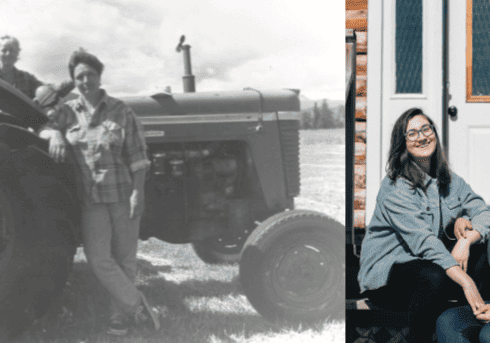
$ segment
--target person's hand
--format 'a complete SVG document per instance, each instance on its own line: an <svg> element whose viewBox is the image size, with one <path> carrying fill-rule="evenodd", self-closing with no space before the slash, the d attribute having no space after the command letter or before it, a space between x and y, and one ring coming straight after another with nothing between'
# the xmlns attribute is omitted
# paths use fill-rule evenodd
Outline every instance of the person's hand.
<svg viewBox="0 0 490 343"><path fill-rule="evenodd" d="M459 240L462 238L467 238L466 232L467 228L469 230L473 230L472 226L471 221L467 220L466 219L461 217L457 219L455 223L454 228L455 237Z"/></svg>
<svg viewBox="0 0 490 343"><path fill-rule="evenodd" d="M468 262L470 251L470 243L468 240L462 239L458 240L453 249L451 253L451 254L457 262L466 273L467 270Z"/></svg>
<svg viewBox="0 0 490 343"><path fill-rule="evenodd" d="M490 317L490 304L485 304L484 306L480 308L474 313L477 318L478 319L488 321L490 320L489 315ZM488 318L487 319L478 317L482 315L483 315Z"/></svg>
<svg viewBox="0 0 490 343"><path fill-rule="evenodd" d="M144 209L144 197L143 193L136 190L133 190L133 191L130 198L130 219L136 218L142 214Z"/></svg>
<svg viewBox="0 0 490 343"><path fill-rule="evenodd" d="M483 309L476 314L476 318L486 323L490 322L490 305L487 304L484 309Z"/></svg>
<svg viewBox="0 0 490 343"><path fill-rule="evenodd" d="M51 157L56 161L54 162L63 162L65 161L66 153L66 143L64 138L61 133L62 132L57 131L53 131L49 141L49 153Z"/></svg>
<svg viewBox="0 0 490 343"><path fill-rule="evenodd" d="M474 282L471 278L467 277L462 286L465 296L475 315L479 315L487 308Z"/></svg>

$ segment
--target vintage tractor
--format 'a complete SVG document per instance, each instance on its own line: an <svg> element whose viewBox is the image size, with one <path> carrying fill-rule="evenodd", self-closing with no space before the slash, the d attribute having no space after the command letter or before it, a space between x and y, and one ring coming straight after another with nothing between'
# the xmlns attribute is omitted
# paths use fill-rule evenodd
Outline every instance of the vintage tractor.
<svg viewBox="0 0 490 343"><path fill-rule="evenodd" d="M199 257L209 263L238 262L243 289L252 305L268 320L322 320L331 314L338 315L344 311L344 227L322 213L294 209L294 197L299 194L299 126L295 112L299 110L298 90L261 91L253 89L233 92L190 92L179 94L161 93L152 95L120 98L134 110L144 126L151 166L146 179L146 208L142 218L140 239L154 237L170 243L191 243ZM48 119L40 107L8 84L0 81L0 323L0 332L18 333L44 313L66 283L76 248L80 244L79 229L79 209L70 164L56 164L47 154L47 144L34 133Z"/></svg>

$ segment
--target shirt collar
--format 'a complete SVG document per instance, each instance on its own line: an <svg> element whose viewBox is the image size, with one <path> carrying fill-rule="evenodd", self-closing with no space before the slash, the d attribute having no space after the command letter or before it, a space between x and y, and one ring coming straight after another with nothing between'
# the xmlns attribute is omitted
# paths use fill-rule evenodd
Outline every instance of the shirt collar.
<svg viewBox="0 0 490 343"><path fill-rule="evenodd" d="M14 65L13 67L13 71L14 79L16 79L18 74L18 70ZM4 73L1 69L0 72L0 79L4 79Z"/></svg>
<svg viewBox="0 0 490 343"><path fill-rule="evenodd" d="M107 93L104 89L100 89L102 92L102 97L98 104L97 103L96 109L99 108L101 108L103 106L107 106L108 104L108 97ZM75 109L80 112L84 109L88 108L87 107L84 99L80 94L75 105Z"/></svg>
<svg viewBox="0 0 490 343"><path fill-rule="evenodd" d="M424 184L427 186L433 179L433 178L429 176L429 175L425 173Z"/></svg>

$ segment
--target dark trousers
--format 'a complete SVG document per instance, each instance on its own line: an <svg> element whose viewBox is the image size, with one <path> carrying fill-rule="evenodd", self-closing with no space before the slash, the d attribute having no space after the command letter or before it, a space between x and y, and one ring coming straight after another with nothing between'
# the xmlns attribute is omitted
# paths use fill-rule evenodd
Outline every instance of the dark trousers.
<svg viewBox="0 0 490 343"><path fill-rule="evenodd" d="M408 311L409 342L430 342L438 316L448 307L448 300L457 300L461 304L467 304L464 294L460 286L450 279L443 268L429 261L423 260L416 260L403 264L395 264L391 270L387 285L376 290L366 291L366 295L375 306L394 311ZM470 250L470 257L468 263L468 273L476 283L483 298L489 300L490 292L490 267L487 256L486 244L476 244ZM446 247L451 251L453 242L448 240Z"/></svg>
<svg viewBox="0 0 490 343"><path fill-rule="evenodd" d="M447 277L444 269L437 265L429 261L421 260L416 260L402 264L395 264L392 268L387 285L378 289L367 291L366 295L375 306L393 311L408 311L408 319L409 335L407 338L409 342L419 343L430 342L434 331L437 318L444 309L446 297L448 293L448 289L447 285L452 281Z"/></svg>

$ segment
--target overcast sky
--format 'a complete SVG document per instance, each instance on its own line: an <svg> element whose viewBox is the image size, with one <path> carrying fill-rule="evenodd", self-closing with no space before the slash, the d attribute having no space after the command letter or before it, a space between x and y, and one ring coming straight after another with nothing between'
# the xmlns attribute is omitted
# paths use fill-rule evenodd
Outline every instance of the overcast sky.
<svg viewBox="0 0 490 343"><path fill-rule="evenodd" d="M182 92L183 56L175 50L181 35L185 33L186 43L191 45L191 56L197 91L238 90L248 87L264 89L279 88L298 88L305 97L316 100L326 98L335 100L344 98L345 48L345 0L258 0L246 1L224 0L63 0L1 0L0 13L0 35L8 34L18 37L22 49L17 67L32 73L45 82L59 82L69 77L67 65L71 52L81 46L96 55L105 65L102 81L104 88L112 94L152 94L170 86L173 92Z"/></svg>

